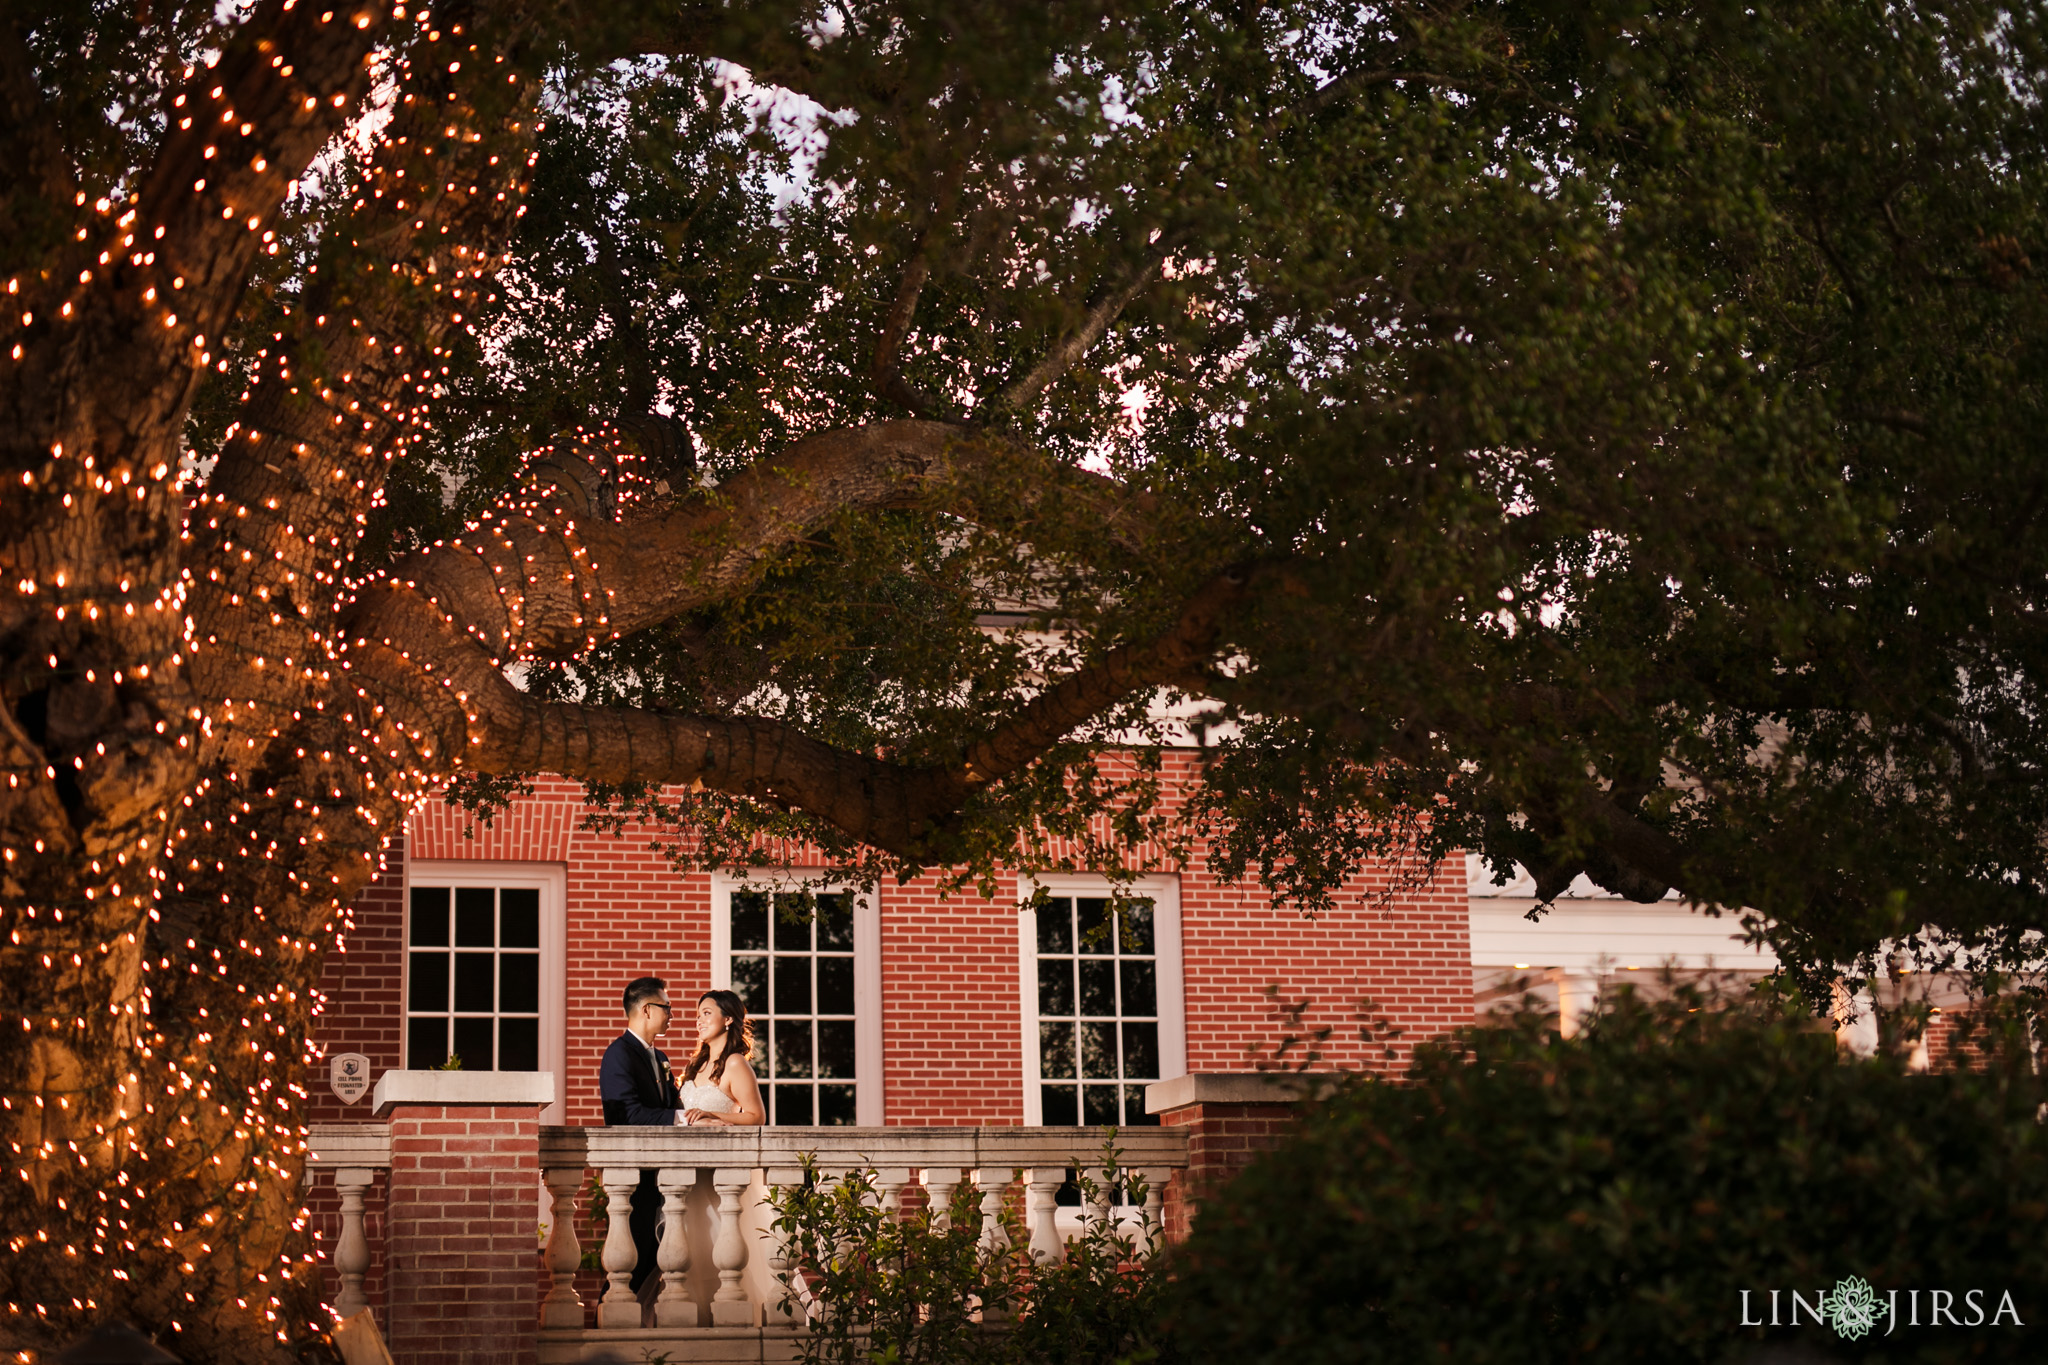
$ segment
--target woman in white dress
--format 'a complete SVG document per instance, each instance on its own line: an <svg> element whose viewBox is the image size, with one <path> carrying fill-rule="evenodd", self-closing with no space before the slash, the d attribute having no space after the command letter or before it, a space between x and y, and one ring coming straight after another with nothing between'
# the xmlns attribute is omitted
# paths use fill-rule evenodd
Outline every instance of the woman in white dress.
<svg viewBox="0 0 2048 1365"><path fill-rule="evenodd" d="M749 1058L753 1035L743 1002L730 990L709 990L700 996L697 1018L699 1045L695 1054L678 1078L685 1124L761 1125L765 1123L765 1107Z"/></svg>

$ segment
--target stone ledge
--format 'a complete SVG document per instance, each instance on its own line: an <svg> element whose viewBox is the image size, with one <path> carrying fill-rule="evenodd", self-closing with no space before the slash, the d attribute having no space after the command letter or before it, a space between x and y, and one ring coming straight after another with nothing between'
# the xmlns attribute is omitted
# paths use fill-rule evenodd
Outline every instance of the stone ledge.
<svg viewBox="0 0 2048 1365"><path fill-rule="evenodd" d="M1146 1110L1152 1115L1200 1104L1289 1104L1326 1093L1336 1078L1320 1075L1289 1072L1255 1072L1251 1073L1198 1073L1156 1082L1147 1087Z"/></svg>
<svg viewBox="0 0 2048 1365"><path fill-rule="evenodd" d="M554 1072L478 1072L427 1070L386 1070L377 1081L373 1094L373 1110L377 1118L387 1118L396 1106L473 1106L478 1107L532 1105L542 1107L555 1103L559 1097Z"/></svg>

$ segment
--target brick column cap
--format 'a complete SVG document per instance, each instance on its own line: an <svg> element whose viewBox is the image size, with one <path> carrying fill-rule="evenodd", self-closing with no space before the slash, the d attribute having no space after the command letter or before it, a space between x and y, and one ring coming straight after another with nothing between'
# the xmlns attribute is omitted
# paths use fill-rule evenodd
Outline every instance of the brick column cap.
<svg viewBox="0 0 2048 1365"><path fill-rule="evenodd" d="M1146 1089L1146 1110L1151 1115L1200 1104L1287 1104L1326 1093L1335 1079L1326 1073L1256 1072L1248 1073L1195 1073L1151 1083Z"/></svg>
<svg viewBox="0 0 2048 1365"><path fill-rule="evenodd" d="M386 1118L399 1106L531 1106L544 1107L557 1102L558 1094L555 1072L507 1072L420 1070L386 1070L378 1080L372 1097L375 1117Z"/></svg>

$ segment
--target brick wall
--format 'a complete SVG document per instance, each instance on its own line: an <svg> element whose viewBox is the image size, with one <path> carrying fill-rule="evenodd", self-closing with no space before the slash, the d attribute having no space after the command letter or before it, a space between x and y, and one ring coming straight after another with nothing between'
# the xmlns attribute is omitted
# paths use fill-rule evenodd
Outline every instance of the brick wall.
<svg viewBox="0 0 2048 1365"><path fill-rule="evenodd" d="M370 1120L368 1092L353 1106L343 1105L331 1090L324 1057L353 1050L370 1057L373 1078L403 1064L400 997L403 960L403 872L407 851L405 835L396 833L384 851L381 874L355 900L342 919L339 948L329 953L322 974L315 1032L322 1059L308 1079L308 1122L358 1122Z"/></svg>
<svg viewBox="0 0 2048 1365"><path fill-rule="evenodd" d="M659 832L632 828L619 836L577 830L579 785L547 778L492 826L464 833L463 816L437 800L422 805L390 852L388 870L354 905L346 951L329 957L318 1041L330 1051L359 1050L370 1056L378 1074L400 1063L402 858L555 863L567 867L565 1110L570 1124L601 1123L596 1071L604 1049L621 1027L619 991L636 974L660 975L685 999L709 978L710 879L679 876L650 845ZM1390 873L1382 868L1346 887L1336 908L1313 920L1268 905L1261 888L1214 885L1200 852L1180 873L1189 1071L1234 1072L1248 1069L1248 1048L1270 1051L1289 1026L1275 1005L1304 1002L1297 1030L1330 1029L1317 1068L1398 1068L1415 1042L1470 1020L1473 1005L1467 903L1460 867L1448 864L1436 883L1386 896ZM880 887L886 1122L897 1125L1015 1123L1023 1116L1014 878L1005 877L993 903L968 892L941 901L934 878ZM1358 1038L1358 1007L1367 998L1401 1034L1391 1058ZM314 1077L312 1119L361 1120L364 1106L344 1109L327 1094L325 1074ZM1166 761L1168 791L1183 789L1195 776L1195 755L1175 752ZM682 1029L663 1045L672 1055L690 1050Z"/></svg>
<svg viewBox="0 0 2048 1365"><path fill-rule="evenodd" d="M486 1360L507 1365L529 1365L534 1359L533 1326L538 1317L537 1262L538 1117L535 1106L406 1106L391 1111L392 1161L387 1239L387 1329L393 1356L409 1365L467 1365Z"/></svg>
<svg viewBox="0 0 2048 1365"><path fill-rule="evenodd" d="M1164 1198L1163 1216L1168 1241L1176 1243L1186 1239L1198 1202L1237 1174L1260 1152L1274 1148L1294 1123L1294 1105L1287 1103L1253 1103L1229 1102L1190 1104L1159 1115L1162 1125L1187 1128L1189 1165L1170 1182Z"/></svg>
<svg viewBox="0 0 2048 1365"><path fill-rule="evenodd" d="M997 1125L1022 1123L1023 1117L1015 879L1005 878L993 903L970 893L941 901L936 880L927 878L906 886L884 885L880 895L886 1123L907 1126Z"/></svg>
<svg viewBox="0 0 2048 1365"><path fill-rule="evenodd" d="M1220 886L1210 878L1200 851L1181 879L1189 1072L1240 1072L1273 1055L1287 1033L1312 1041L1316 1032L1327 1029L1314 1069L1400 1070L1417 1042L1471 1021L1473 1007L1468 904L1461 863L1446 863L1433 883L1387 896L1390 871L1382 868L1343 887L1336 907L1311 920L1290 908L1273 908L1260 886ZM1361 1039L1362 1003L1371 1001L1371 1014L1400 1032L1389 1043ZM1289 1019L1282 1005L1302 1006L1298 1019ZM1305 1043L1282 1059L1299 1063Z"/></svg>

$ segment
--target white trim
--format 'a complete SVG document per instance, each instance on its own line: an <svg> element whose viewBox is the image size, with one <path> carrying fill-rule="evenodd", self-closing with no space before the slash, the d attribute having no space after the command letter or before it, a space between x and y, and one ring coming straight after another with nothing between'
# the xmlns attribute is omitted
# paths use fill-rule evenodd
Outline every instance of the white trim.
<svg viewBox="0 0 2048 1365"><path fill-rule="evenodd" d="M411 890L416 885L457 887L530 888L539 890L541 915L540 936L541 977L540 1056L543 1074L566 1075L566 867L559 863L407 859L405 879L400 1010L400 1056L405 1057L409 988ZM540 1114L541 1124L565 1124L563 1099L558 1095Z"/></svg>
<svg viewBox="0 0 2048 1365"><path fill-rule="evenodd" d="M1187 1074L1184 962L1179 878L1174 876L1149 876L1136 879L1128 890L1153 901L1161 1081ZM1043 1119L1038 1041L1036 920L1028 900L1034 887L1042 886L1051 895L1098 897L1108 894L1112 885L1106 878L1058 874L1020 880L1017 922L1020 1071L1022 1077L1024 1125L1041 1126Z"/></svg>
<svg viewBox="0 0 2048 1365"><path fill-rule="evenodd" d="M815 881L816 874L800 870L745 876L717 873L711 877L710 988L730 989L731 930L730 899L735 890L788 891L804 886L814 894L846 893L852 895L853 921L856 1124L865 1127L880 1127L884 1121L883 1002L879 910L875 897L847 884Z"/></svg>
<svg viewBox="0 0 2048 1365"><path fill-rule="evenodd" d="M393 1108L405 1105L432 1106L482 1106L536 1104L548 1109L560 1105L556 1072L446 1072L430 1070L390 1070L377 1081L373 1097L373 1110L378 1118L387 1118Z"/></svg>

